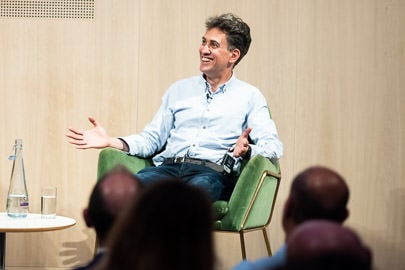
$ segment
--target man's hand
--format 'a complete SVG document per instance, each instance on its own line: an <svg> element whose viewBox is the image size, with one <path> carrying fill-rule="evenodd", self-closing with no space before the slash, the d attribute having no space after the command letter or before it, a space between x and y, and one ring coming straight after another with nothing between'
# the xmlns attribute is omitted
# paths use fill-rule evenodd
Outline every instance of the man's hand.
<svg viewBox="0 0 405 270"><path fill-rule="evenodd" d="M69 128L66 135L69 139L68 140L69 143L74 145L78 149L99 148L103 148L111 146L111 139L107 134L105 130L92 116L88 118L92 124L94 128L87 130L82 130L73 128Z"/></svg>
<svg viewBox="0 0 405 270"><path fill-rule="evenodd" d="M233 153L233 156L236 157L245 157L245 156L249 150L249 142L248 137L252 129L253 128L248 127L242 134L238 139L235 146Z"/></svg>

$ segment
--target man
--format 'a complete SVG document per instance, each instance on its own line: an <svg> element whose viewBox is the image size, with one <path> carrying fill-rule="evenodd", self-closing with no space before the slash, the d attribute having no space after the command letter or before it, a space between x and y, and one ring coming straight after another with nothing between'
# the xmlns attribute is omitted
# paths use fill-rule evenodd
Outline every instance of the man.
<svg viewBox="0 0 405 270"><path fill-rule="evenodd" d="M292 183L289 196L285 203L283 211L282 223L287 239L293 230L302 223L309 220L320 219L324 219L341 224L346 220L349 214L347 207L349 196L349 189L344 179L336 172L328 168L320 166L316 166L308 168L297 175L294 179ZM243 261L234 267L233 270L255 270L268 269L266 270L276 269L285 264L287 246L284 244L273 256L260 259L253 262L247 260Z"/></svg>
<svg viewBox="0 0 405 270"><path fill-rule="evenodd" d="M95 257L87 265L76 268L76 270L80 270L91 269L101 258L106 251L106 243L107 237L114 223L122 214L126 208L131 203L135 196L142 188L144 184L139 179L123 166L118 166L114 168L99 180L94 187L90 197L88 207L83 210L83 217L88 227L95 229L98 245Z"/></svg>
<svg viewBox="0 0 405 270"><path fill-rule="evenodd" d="M287 253L286 266L281 269L288 270L370 270L372 265L372 254L370 249L364 245L356 232L335 222L323 220L315 220L305 222L298 226L291 234L287 242Z"/></svg>
<svg viewBox="0 0 405 270"><path fill-rule="evenodd" d="M275 125L269 114L269 110L265 98L257 88L236 78L233 69L246 54L249 48L251 40L249 26L239 18L231 14L225 14L206 20L206 30L199 50L201 75L179 81L172 84L163 96L162 103L152 122L147 125L141 133L119 138L110 138L104 128L92 117L88 118L95 128L88 130L69 128L67 141L80 149L113 147L140 157L147 157L155 155L153 159L155 167L150 167L138 172L137 176L144 182L148 183L166 177L178 177L189 184L199 186L205 190L213 201L220 199L223 191L233 185L234 174L231 168L237 168L238 159L243 158L247 159L252 155L260 154L274 161L278 160L282 154L282 144L279 140ZM229 159L227 152L237 160Z"/></svg>

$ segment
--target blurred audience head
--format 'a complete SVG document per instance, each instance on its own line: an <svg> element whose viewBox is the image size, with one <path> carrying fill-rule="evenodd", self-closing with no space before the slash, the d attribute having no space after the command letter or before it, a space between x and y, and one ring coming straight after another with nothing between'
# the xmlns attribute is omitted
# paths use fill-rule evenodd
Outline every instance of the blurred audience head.
<svg viewBox="0 0 405 270"><path fill-rule="evenodd" d="M349 189L344 179L336 172L328 168L320 166L314 166L308 168L297 175L293 180L291 187L289 196L286 201L283 213L283 227L288 238L289 233L299 224L305 221L315 219L324 219L337 222L342 223L347 219L349 212L347 208L347 204L349 199Z"/></svg>
<svg viewBox="0 0 405 270"><path fill-rule="evenodd" d="M372 254L369 248L363 244L359 236L352 230L338 223L324 220L315 220L305 222L294 229L287 241L287 253L286 270L370 270L372 266Z"/></svg>
<svg viewBox="0 0 405 270"><path fill-rule="evenodd" d="M94 227L97 235L97 239L100 245L104 243L113 224L116 220L130 204L138 191L142 188L143 184L141 181L124 166L118 165L102 177L95 185L90 196L88 207L83 210L83 216L87 226L90 227Z"/></svg>
<svg viewBox="0 0 405 270"><path fill-rule="evenodd" d="M101 269L156 269L163 270L167 269L186 270L213 270L215 260L212 230L213 223L211 203L205 192L198 188L187 184L175 178L156 182L145 187L141 195L137 197L127 213L114 227L110 237L108 246L110 251L105 261L101 264Z"/></svg>

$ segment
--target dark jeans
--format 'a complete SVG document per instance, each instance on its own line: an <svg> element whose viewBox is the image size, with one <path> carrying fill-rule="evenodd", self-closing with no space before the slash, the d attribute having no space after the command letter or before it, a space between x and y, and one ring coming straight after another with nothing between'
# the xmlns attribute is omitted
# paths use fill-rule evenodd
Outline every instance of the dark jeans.
<svg viewBox="0 0 405 270"><path fill-rule="evenodd" d="M187 163L178 163L174 164L165 164L155 167L147 167L138 172L137 176L146 184L158 181L170 177L176 177L187 183L201 188L206 191L211 200L214 201L221 199L228 199L230 191L233 187L233 182L232 177L223 174L205 166Z"/></svg>

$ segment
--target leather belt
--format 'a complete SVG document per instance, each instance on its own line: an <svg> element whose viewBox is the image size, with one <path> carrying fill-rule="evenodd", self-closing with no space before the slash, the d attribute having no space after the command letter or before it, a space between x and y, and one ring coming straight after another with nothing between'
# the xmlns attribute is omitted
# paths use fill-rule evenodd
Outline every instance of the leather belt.
<svg viewBox="0 0 405 270"><path fill-rule="evenodd" d="M171 158L165 158L163 162L163 164L167 164L184 163L189 163L204 166L212 169L218 172L223 173L224 171L223 166L217 164L213 162L206 160L192 158L186 157L175 157Z"/></svg>

